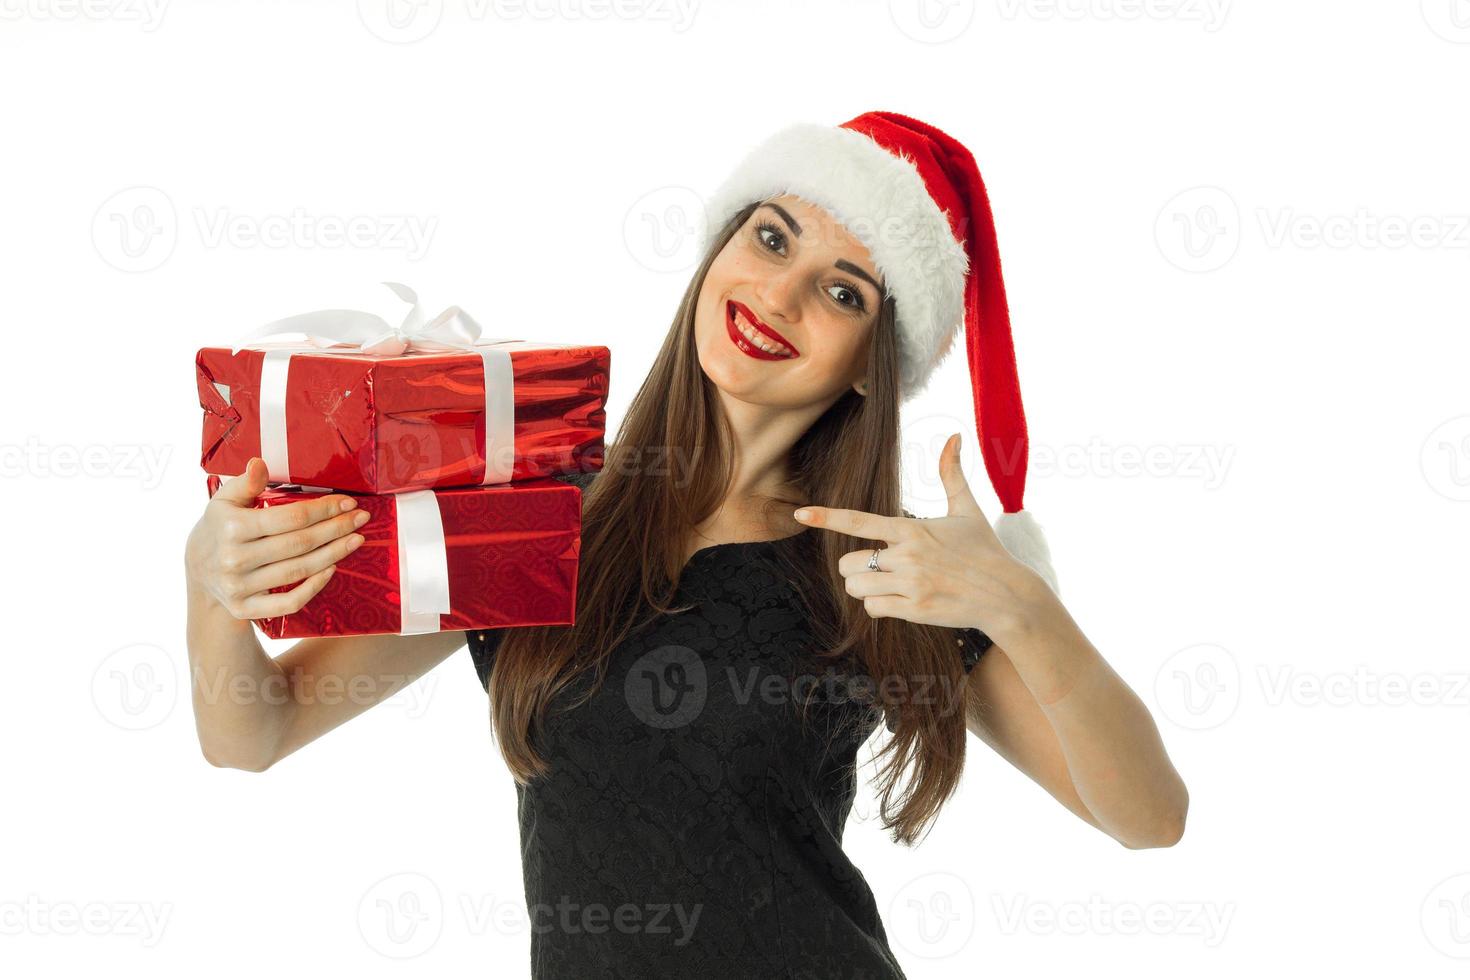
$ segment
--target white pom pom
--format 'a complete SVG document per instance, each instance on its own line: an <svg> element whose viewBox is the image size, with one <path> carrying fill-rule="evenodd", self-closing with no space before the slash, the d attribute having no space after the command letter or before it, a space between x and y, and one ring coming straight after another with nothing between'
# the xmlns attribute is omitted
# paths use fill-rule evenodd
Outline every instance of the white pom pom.
<svg viewBox="0 0 1470 980"><path fill-rule="evenodd" d="M1052 567L1050 552L1041 527L1029 510L1023 509L1015 513L1001 512L994 523L994 529L1000 541L1013 556L1032 569L1045 580L1055 593L1060 594L1056 573Z"/></svg>

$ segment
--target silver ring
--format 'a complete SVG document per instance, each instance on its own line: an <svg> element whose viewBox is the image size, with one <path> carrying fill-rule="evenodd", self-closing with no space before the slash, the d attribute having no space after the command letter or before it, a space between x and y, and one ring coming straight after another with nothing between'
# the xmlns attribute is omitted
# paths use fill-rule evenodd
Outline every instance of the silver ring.
<svg viewBox="0 0 1470 980"><path fill-rule="evenodd" d="M880 552L885 549L879 548L875 548L867 564L867 569L871 571L881 571L878 564Z"/></svg>

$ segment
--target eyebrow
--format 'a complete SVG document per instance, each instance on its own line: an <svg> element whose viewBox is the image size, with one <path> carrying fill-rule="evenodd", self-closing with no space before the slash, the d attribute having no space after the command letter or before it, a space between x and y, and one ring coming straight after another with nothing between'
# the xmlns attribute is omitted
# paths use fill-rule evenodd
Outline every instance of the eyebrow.
<svg viewBox="0 0 1470 980"><path fill-rule="evenodd" d="M884 291L881 285L877 282L863 269L844 259L840 259L835 264L837 268L851 273L865 280L872 285L877 292L881 301L884 295Z"/></svg>
<svg viewBox="0 0 1470 980"><path fill-rule="evenodd" d="M884 289L878 282L863 269L845 259L839 259L835 264L838 269L848 272L865 280L876 290L881 301L884 295ZM764 206L776 211L789 228L794 236L799 238L801 234L801 226L786 209L772 202L764 202Z"/></svg>

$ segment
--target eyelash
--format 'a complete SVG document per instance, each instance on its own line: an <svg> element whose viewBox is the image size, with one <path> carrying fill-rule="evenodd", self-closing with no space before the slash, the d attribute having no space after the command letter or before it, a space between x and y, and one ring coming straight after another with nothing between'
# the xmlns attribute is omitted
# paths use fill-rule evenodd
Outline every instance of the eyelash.
<svg viewBox="0 0 1470 980"><path fill-rule="evenodd" d="M866 304L861 291L855 284L845 280L836 280L833 284L841 287L851 293L855 300L855 304L840 304L858 313L866 313ZM763 220L757 223L755 231L757 240L764 249L775 251L769 246L765 244L764 232L770 232L784 238L784 233L776 226L768 221Z"/></svg>

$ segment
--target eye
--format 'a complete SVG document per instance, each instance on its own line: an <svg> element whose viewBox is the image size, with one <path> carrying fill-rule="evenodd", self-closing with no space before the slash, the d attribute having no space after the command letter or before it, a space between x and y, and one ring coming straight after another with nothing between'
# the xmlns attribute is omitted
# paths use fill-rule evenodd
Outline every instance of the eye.
<svg viewBox="0 0 1470 980"><path fill-rule="evenodd" d="M857 312L866 312L866 305L861 292L854 284L844 281L839 281L828 287L836 293L828 293L841 305L847 306ZM839 298L839 294L846 294L847 300Z"/></svg>
<svg viewBox="0 0 1470 980"><path fill-rule="evenodd" d="M771 245L769 237L775 238L777 242L784 244L786 236L774 224L763 220L757 224L755 232L763 247L770 251L780 252L780 248Z"/></svg>

